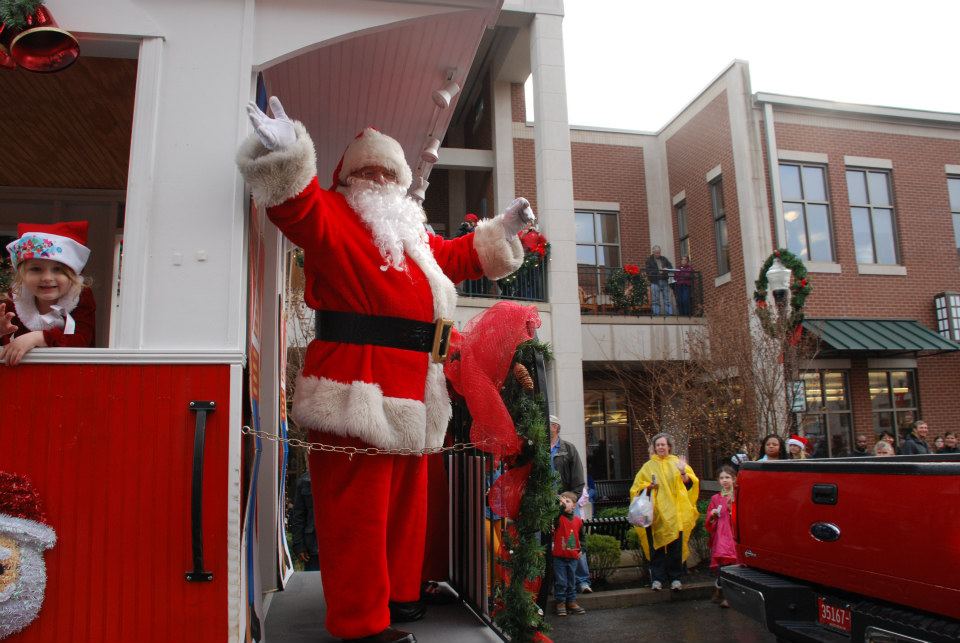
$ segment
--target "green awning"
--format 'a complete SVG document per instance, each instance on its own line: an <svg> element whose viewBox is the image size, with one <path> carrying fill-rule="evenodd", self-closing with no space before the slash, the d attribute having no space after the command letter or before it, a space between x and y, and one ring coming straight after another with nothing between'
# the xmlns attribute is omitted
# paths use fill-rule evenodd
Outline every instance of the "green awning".
<svg viewBox="0 0 960 643"><path fill-rule="evenodd" d="M960 345L948 340L914 320L864 319L848 318L842 319L808 318L803 321L804 329L816 336L830 349L840 352L885 353L906 353L960 351Z"/></svg>

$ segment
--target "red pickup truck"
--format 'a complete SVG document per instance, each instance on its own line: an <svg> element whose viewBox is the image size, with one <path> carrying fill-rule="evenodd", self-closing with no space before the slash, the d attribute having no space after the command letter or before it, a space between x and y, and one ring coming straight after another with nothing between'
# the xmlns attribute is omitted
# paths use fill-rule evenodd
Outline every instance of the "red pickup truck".
<svg viewBox="0 0 960 643"><path fill-rule="evenodd" d="M782 641L905 643L960 641L960 454L744 463L738 477L734 510L734 528L741 564L723 568L720 581L731 606L761 622Z"/></svg>

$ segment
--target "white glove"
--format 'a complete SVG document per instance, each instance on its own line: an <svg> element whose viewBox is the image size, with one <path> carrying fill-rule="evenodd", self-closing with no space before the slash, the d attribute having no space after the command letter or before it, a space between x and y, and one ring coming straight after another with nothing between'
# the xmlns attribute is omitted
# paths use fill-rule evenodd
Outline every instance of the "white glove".
<svg viewBox="0 0 960 643"><path fill-rule="evenodd" d="M508 237L516 236L521 231L528 227L536 221L535 217L528 200L522 197L514 200L506 209L503 214L503 223L504 229Z"/></svg>
<svg viewBox="0 0 960 643"><path fill-rule="evenodd" d="M263 146L272 151L281 150L290 146L297 140L293 122L287 116L279 99L274 96L269 99L269 107L275 118L269 117L253 102L248 103L247 112L255 133Z"/></svg>

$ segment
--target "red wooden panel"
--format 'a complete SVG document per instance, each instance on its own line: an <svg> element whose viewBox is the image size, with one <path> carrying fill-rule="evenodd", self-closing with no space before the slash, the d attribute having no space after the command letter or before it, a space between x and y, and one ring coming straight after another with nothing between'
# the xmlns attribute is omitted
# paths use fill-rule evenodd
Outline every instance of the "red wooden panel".
<svg viewBox="0 0 960 643"><path fill-rule="evenodd" d="M0 470L29 475L43 500L50 523L57 532L58 544L46 553L48 580L45 602L37 619L26 630L8 640L20 643L63 641L130 642L227 641L227 492L229 425L229 365L64 365L22 365L16 368L0 367L0 408L4 422L0 430ZM191 400L214 400L218 410L208 415L204 470L203 525L205 567L215 575L212 583L186 583L184 573L192 568L190 508L195 415L187 408Z"/></svg>

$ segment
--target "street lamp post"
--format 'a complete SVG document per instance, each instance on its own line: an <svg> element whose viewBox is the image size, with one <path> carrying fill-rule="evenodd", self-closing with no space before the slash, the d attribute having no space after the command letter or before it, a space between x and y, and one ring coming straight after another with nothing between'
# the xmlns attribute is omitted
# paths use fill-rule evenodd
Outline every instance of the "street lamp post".
<svg viewBox="0 0 960 643"><path fill-rule="evenodd" d="M768 285L773 294L777 315L777 321L776 326L781 334L787 331L785 323L788 314L787 305L787 297L790 287L792 275L792 271L783 265L779 258L775 258L766 274ZM792 366L789 362L782 337L779 337L782 352L784 373L784 390L786 402L786 413L790 421L790 433L796 432L796 426L799 420L792 413L793 403Z"/></svg>

